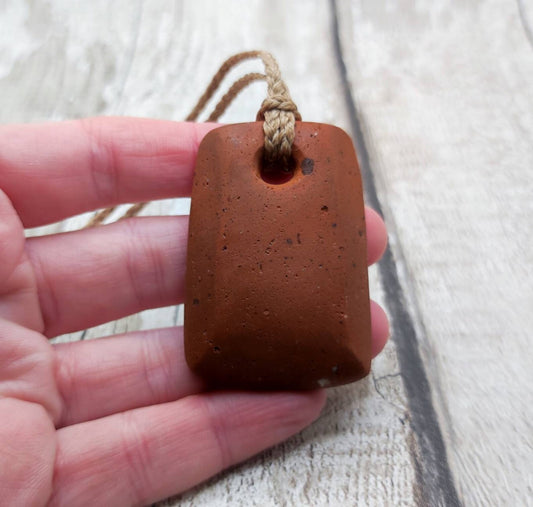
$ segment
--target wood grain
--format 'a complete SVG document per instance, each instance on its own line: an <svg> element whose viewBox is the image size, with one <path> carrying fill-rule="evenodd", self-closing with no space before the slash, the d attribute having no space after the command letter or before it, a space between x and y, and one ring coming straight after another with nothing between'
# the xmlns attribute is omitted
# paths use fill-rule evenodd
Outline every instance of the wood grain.
<svg viewBox="0 0 533 507"><path fill-rule="evenodd" d="M533 382L527 331L533 327L532 242L533 85L533 49L528 37L533 11L527 1L450 2L337 1L340 48L375 191L390 230L391 258L403 300L395 302L411 320L421 367L428 381L428 397L446 451L453 488L464 505L527 505L531 500ZM8 0L0 5L4 22L0 37L0 122L30 122L110 114L184 119L219 64L230 54L258 47L274 53L304 120L333 123L356 135L347 100L333 32L333 4L326 1L237 1L127 1L82 3ZM314 425L296 437L180 497L168 500L167 505L425 505L434 491L419 482L428 464L413 415L417 400L401 379L409 379L409 365L399 360L402 336L397 334L374 364L372 376L357 384L331 390L326 410ZM181 307L152 310L60 339L88 339L134 329L173 325L182 321ZM260 82L247 89L221 120L227 123L252 120L265 92ZM387 271L370 270L371 295L383 304L391 300ZM187 213L188 200L152 202L144 214ZM27 232L31 235L71 230L85 224L86 215ZM227 83L260 66L248 63L228 76ZM443 504L454 504L457 498L441 496Z"/></svg>
<svg viewBox="0 0 533 507"><path fill-rule="evenodd" d="M393 248L418 328L417 336L445 436L451 468L463 502L482 505L516 503L524 506L531 500L532 426L525 412L532 402L533 378L530 359L526 352L532 320L533 291L523 278L531 277L532 180L533 88L533 55L514 2L461 3L441 2L416 6L407 3L385 9L369 2L342 5L343 42L349 74L376 185L393 237Z"/></svg>

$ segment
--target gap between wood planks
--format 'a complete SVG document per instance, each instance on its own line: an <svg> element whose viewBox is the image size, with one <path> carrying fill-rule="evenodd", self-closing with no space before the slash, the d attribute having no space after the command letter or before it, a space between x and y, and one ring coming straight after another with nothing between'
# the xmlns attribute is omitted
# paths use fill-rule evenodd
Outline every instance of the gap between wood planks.
<svg viewBox="0 0 533 507"><path fill-rule="evenodd" d="M449 466L446 448L431 395L431 387L425 369L418 345L419 341L413 318L407 310L405 293L399 278L395 257L389 245L378 267L382 279L388 308L394 329L394 336L400 367L400 372L408 399L410 424L417 442L418 450L410 447L416 473L417 488L419 495L418 502L422 505L444 505L457 506L461 505ZM361 124L348 79L348 75L340 39L338 13L336 0L330 0L334 52L344 92L344 97L355 142L365 190L366 201L383 216L383 207L379 199ZM401 257L401 245L396 247ZM416 319L422 321L417 314Z"/></svg>
<svg viewBox="0 0 533 507"><path fill-rule="evenodd" d="M525 35L528 40L529 44L533 47L533 29L529 23L526 13L526 8L524 4L524 0L517 0L519 16L522 26Z"/></svg>

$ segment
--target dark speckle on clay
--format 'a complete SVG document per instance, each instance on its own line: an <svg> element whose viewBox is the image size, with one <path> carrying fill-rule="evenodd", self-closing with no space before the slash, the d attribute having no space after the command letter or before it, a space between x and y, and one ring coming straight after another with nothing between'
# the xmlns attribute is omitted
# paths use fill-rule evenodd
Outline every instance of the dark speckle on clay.
<svg viewBox="0 0 533 507"><path fill-rule="evenodd" d="M311 175L314 169L314 160L309 158L304 158L302 162L301 161L301 166L303 175Z"/></svg>

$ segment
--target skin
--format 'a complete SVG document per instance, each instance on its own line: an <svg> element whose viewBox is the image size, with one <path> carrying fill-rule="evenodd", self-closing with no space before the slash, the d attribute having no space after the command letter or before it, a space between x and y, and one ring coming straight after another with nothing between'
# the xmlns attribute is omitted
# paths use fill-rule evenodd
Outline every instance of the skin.
<svg viewBox="0 0 533 507"><path fill-rule="evenodd" d="M26 239L23 228L48 224L82 212L117 204L190 195L195 156L201 139L214 125L121 118L97 118L56 124L0 126L0 450L0 497L6 505L144 505L186 490L213 475L297 433L318 417L326 399L323 391L292 393L205 392L201 381L190 373L184 360L181 328L144 331L90 341L51 345L48 338L104 323L145 309L173 305L183 301L188 217L159 217L133 218L93 229ZM366 209L369 264L378 261L386 246L386 229L376 212ZM387 340L389 329L384 311L372 302L373 353L377 356Z"/></svg>

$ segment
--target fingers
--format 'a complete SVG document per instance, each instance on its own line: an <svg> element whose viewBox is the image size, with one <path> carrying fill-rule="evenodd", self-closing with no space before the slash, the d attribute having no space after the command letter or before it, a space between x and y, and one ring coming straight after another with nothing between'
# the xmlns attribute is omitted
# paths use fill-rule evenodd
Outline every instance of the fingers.
<svg viewBox="0 0 533 507"><path fill-rule="evenodd" d="M183 302L188 221L187 217L145 217L121 221L102 227L62 234L32 238L27 241L27 250L34 266L46 335L51 337L96 325L150 308L161 307ZM386 245L385 227L381 218L368 207L366 211L367 221L368 257L372 262L381 255Z"/></svg>
<svg viewBox="0 0 533 507"><path fill-rule="evenodd" d="M312 422L319 414L326 398L322 391L308 393L248 394L225 393L196 395L171 403L148 407L65 428L58 431L58 447L54 477L54 495L49 505L78 505L89 503L96 505L144 505L186 490L226 468L247 458L287 438Z"/></svg>
<svg viewBox="0 0 533 507"><path fill-rule="evenodd" d="M34 278L33 269L24 249L25 240L23 227L11 203L5 193L0 190L0 318L5 319L41 332L43 325Z"/></svg>
<svg viewBox="0 0 533 507"><path fill-rule="evenodd" d="M367 246L368 264L371 265L378 261L382 257L387 245L387 232L385 224L383 220L379 214L371 208L365 205L365 218L367 234Z"/></svg>
<svg viewBox="0 0 533 507"><path fill-rule="evenodd" d="M382 350L386 344L390 334L390 328L388 318L383 308L374 301L370 300L371 318L372 340L372 357L375 358Z"/></svg>
<svg viewBox="0 0 533 507"><path fill-rule="evenodd" d="M56 353L56 373L57 385L64 404L57 426L60 427L94 419L135 408L172 401L203 391L203 382L191 372L186 364L183 347L183 329L176 327L132 333L94 340L74 342L54 345Z"/></svg>
<svg viewBox="0 0 533 507"><path fill-rule="evenodd" d="M172 401L203 391L203 382L190 371L185 360L183 346L183 328L165 328L94 340L54 345L56 356L57 385L64 404L58 424L60 427L94 419L135 408ZM389 331L387 317L377 303L371 302L372 330L372 349L374 357L380 352L387 340Z"/></svg>
<svg viewBox="0 0 533 507"><path fill-rule="evenodd" d="M189 195L191 190L193 170L197 149L202 138L215 124L178 123L167 121L127 118L94 118L85 120L35 125L12 125L0 126L0 186L12 201L25 227L32 227L56 221L78 213L125 202L135 202Z"/></svg>
<svg viewBox="0 0 533 507"><path fill-rule="evenodd" d="M22 226L18 217L8 197L0 189L0 255L1 259L0 266L0 287L4 287L7 279L11 276L16 267L20 262L24 248L24 234Z"/></svg>
<svg viewBox="0 0 533 507"><path fill-rule="evenodd" d="M45 329L44 334L50 337L104 323L149 308L169 306L183 301L188 217L145 217L121 221L107 226L51 236L32 238L27 241L27 250L34 266Z"/></svg>

